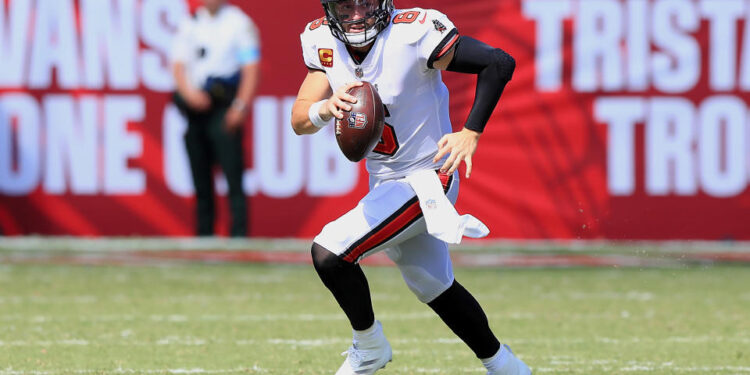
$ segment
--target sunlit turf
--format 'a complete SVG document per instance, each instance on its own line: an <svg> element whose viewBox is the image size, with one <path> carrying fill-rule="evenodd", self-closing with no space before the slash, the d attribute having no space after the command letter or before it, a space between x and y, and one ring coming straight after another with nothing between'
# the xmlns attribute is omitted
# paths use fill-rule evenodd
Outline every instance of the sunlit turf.
<svg viewBox="0 0 750 375"><path fill-rule="evenodd" d="M351 333L346 320L310 266L214 264L176 264L165 266L0 265L0 374L333 374L343 359L339 354L348 348ZM750 268L729 267L651 269L456 269L457 278L474 294L486 310L495 333L539 374L750 374ZM371 285L375 310L394 349L394 361L379 374L484 374L481 364L435 315L409 292L395 268L365 268Z"/></svg>

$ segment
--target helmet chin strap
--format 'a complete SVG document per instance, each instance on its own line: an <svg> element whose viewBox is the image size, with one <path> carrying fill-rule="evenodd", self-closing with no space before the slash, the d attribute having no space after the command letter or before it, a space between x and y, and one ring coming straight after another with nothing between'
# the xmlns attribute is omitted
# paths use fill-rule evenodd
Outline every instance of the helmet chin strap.
<svg viewBox="0 0 750 375"><path fill-rule="evenodd" d="M348 45L355 47L361 47L366 46L374 40L378 33L378 31L375 26L358 33L344 33L347 39ZM365 38L370 35L373 35L368 39Z"/></svg>

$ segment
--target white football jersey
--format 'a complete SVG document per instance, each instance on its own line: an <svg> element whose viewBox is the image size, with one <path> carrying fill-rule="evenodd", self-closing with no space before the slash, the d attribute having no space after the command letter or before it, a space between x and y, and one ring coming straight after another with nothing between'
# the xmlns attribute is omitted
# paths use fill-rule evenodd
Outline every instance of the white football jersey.
<svg viewBox="0 0 750 375"><path fill-rule="evenodd" d="M415 170L440 168L441 162L435 164L432 160L438 149L437 143L443 135L452 131L449 116L449 93L442 80L440 71L432 68L432 63L447 53L458 39L458 33L454 25L444 14L430 9L412 8L393 11L389 25L378 35L365 59L358 65L350 55L345 44L332 35L325 19L321 18L308 24L301 36L304 61L309 68L324 71L333 90L353 81L368 81L375 86L386 108L385 126L381 140L374 150L367 155L367 169L371 176L378 178L395 178L402 177Z"/></svg>

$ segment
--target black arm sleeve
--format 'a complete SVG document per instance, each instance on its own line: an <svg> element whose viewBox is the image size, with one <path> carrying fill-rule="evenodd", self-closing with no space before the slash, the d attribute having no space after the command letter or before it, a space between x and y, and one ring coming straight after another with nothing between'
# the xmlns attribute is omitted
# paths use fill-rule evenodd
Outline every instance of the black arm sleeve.
<svg viewBox="0 0 750 375"><path fill-rule="evenodd" d="M515 60L503 50L494 48L482 42L467 36L461 36L456 45L453 59L446 70L456 72L478 74L475 96L473 104L464 127L481 133L490 117L506 85L512 77L515 67Z"/></svg>

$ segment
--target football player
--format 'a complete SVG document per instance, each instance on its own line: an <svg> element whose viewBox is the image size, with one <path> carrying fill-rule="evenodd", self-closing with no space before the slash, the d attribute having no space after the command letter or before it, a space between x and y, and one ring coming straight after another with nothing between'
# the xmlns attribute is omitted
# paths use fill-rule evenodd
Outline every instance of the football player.
<svg viewBox="0 0 750 375"><path fill-rule="evenodd" d="M496 338L480 305L454 277L447 243L427 233L425 219L409 177L419 172L434 170L451 205L458 195L458 166L464 161L467 179L472 172L472 158L483 130L515 68L515 60L503 51L467 36L460 36L455 26L444 14L432 9L394 9L393 0L321 0L325 16L307 24L301 38L304 60L308 70L292 110L292 127L297 134L312 134L340 118L356 99L345 92L365 80L375 85L385 106L386 122L380 143L367 156L366 166L370 177L370 191L352 210L325 226L314 240L311 252L315 269L348 318L353 329L353 343L337 375L372 374L392 360L392 352L380 322L375 320L367 280L358 262L364 257L382 250L396 264L411 291L438 314L454 333L462 339L483 363L489 375L524 375L532 373L528 367ZM467 120L460 131L452 132L448 109L448 91L441 78L441 69L477 75L476 95Z"/></svg>

